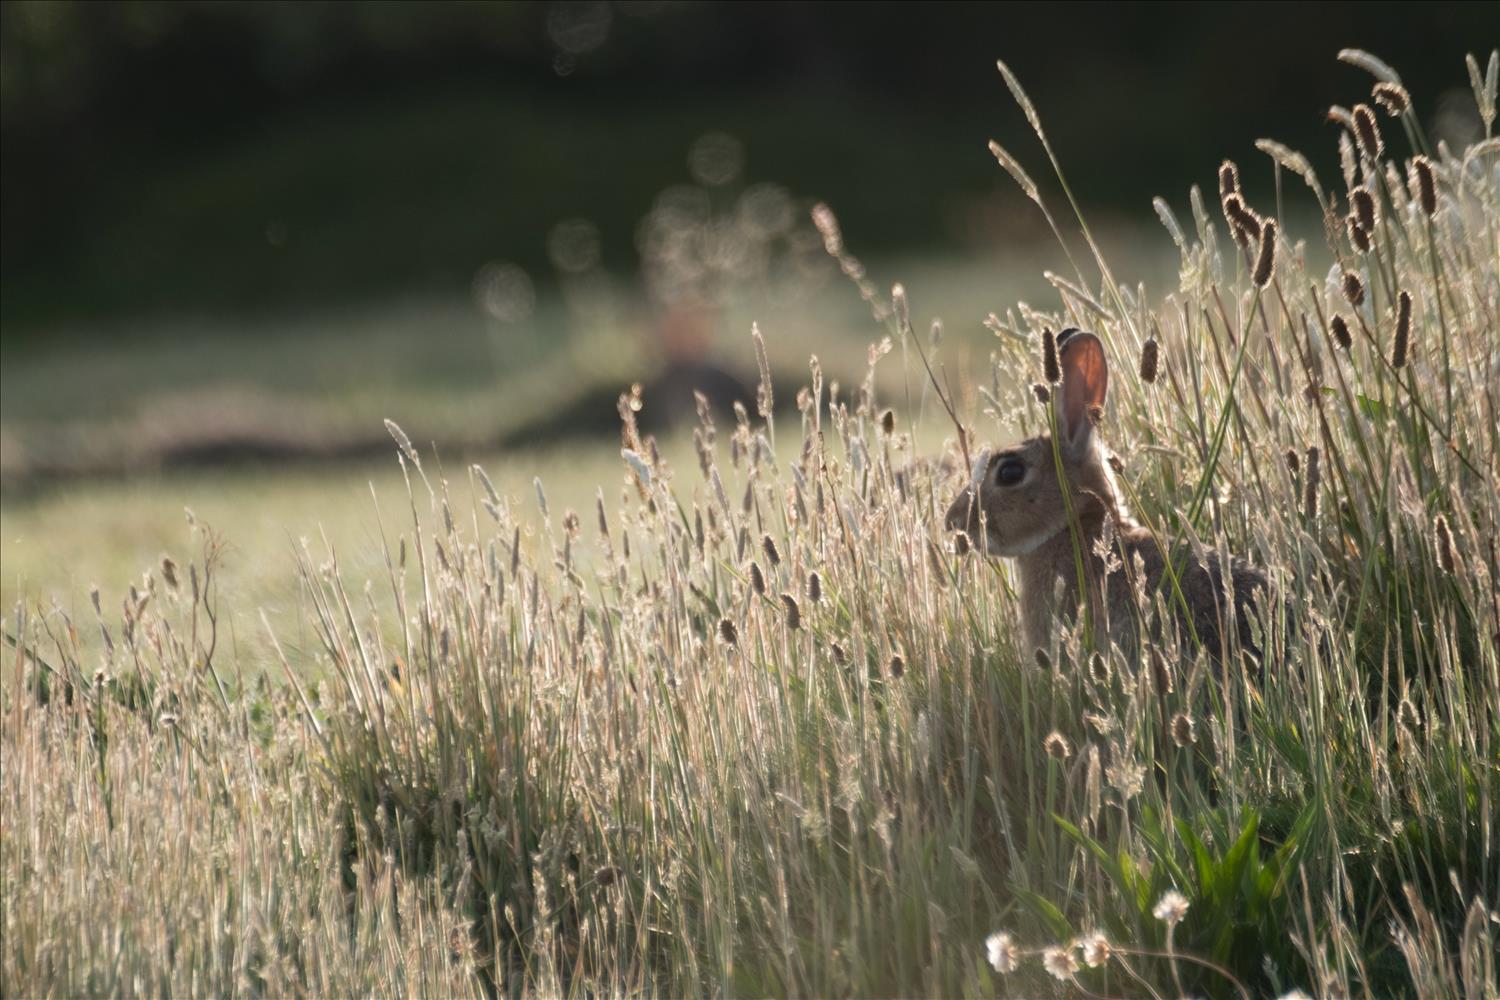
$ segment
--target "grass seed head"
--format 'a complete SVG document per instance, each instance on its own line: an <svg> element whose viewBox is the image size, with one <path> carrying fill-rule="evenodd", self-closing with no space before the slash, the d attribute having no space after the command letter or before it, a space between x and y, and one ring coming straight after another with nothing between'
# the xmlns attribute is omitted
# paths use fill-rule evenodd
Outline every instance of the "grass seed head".
<svg viewBox="0 0 1500 1000"><path fill-rule="evenodd" d="M1259 216L1245 203L1241 195L1233 194L1224 199L1222 207L1236 243L1247 248L1252 242L1261 236L1262 223Z"/></svg>
<svg viewBox="0 0 1500 1000"><path fill-rule="evenodd" d="M721 619L719 623L719 635L724 644L730 647L737 647L739 639L737 628L731 620L727 617Z"/></svg>
<svg viewBox="0 0 1500 1000"><path fill-rule="evenodd" d="M1410 344L1412 298L1408 290L1402 289L1398 296L1397 307L1396 328L1392 348L1391 364L1393 368L1399 370L1405 366L1408 359Z"/></svg>
<svg viewBox="0 0 1500 1000"><path fill-rule="evenodd" d="M1351 214L1346 220L1350 241L1357 251L1362 254L1366 254L1370 252L1372 245L1369 233L1361 224L1357 217Z"/></svg>
<svg viewBox="0 0 1500 1000"><path fill-rule="evenodd" d="M1338 346L1347 351L1352 348L1352 336L1347 322L1342 314L1334 313L1330 319L1330 331L1333 339Z"/></svg>
<svg viewBox="0 0 1500 1000"><path fill-rule="evenodd" d="M1385 81L1375 83L1372 92L1372 98L1392 117L1398 117L1406 113L1412 103L1408 92L1401 84Z"/></svg>
<svg viewBox="0 0 1500 1000"><path fill-rule="evenodd" d="M1057 731L1053 731L1044 738L1043 745L1046 754L1053 759L1061 761L1068 759L1072 753L1072 748L1067 738Z"/></svg>
<svg viewBox="0 0 1500 1000"><path fill-rule="evenodd" d="M1357 105L1352 109L1355 137L1359 145L1361 154L1371 161L1377 161L1383 153L1383 142L1375 115L1369 106L1363 103Z"/></svg>
<svg viewBox="0 0 1500 1000"><path fill-rule="evenodd" d="M1154 337L1149 337L1143 345L1140 361L1140 378L1144 383L1151 384L1155 382L1158 374L1159 360L1159 346Z"/></svg>
<svg viewBox="0 0 1500 1000"><path fill-rule="evenodd" d="M820 575L816 570L809 573L807 583L807 594L810 602L816 604L822 599L822 589Z"/></svg>
<svg viewBox="0 0 1500 1000"><path fill-rule="evenodd" d="M1439 565L1443 572L1449 575L1456 573L1457 563L1454 541L1447 519L1444 515L1438 514L1434 523L1434 534Z"/></svg>
<svg viewBox="0 0 1500 1000"><path fill-rule="evenodd" d="M1034 395L1038 402L1044 406L1049 402L1051 394L1050 388L1043 384L1038 382L1032 384L1031 388Z"/></svg>
<svg viewBox="0 0 1500 1000"><path fill-rule="evenodd" d="M1056 338L1052 330L1049 328L1044 330L1043 337L1043 370L1045 382L1051 385L1055 385L1062 381L1058 356Z"/></svg>
<svg viewBox="0 0 1500 1000"><path fill-rule="evenodd" d="M1357 272L1346 270L1343 275L1342 282L1342 290L1345 298L1352 306L1357 307L1363 303L1365 295L1364 283Z"/></svg>
<svg viewBox="0 0 1500 1000"><path fill-rule="evenodd" d="M888 672L893 679L899 679L904 675L905 669L905 664L904 657L899 653L893 653L890 658L888 665Z"/></svg>
<svg viewBox="0 0 1500 1000"><path fill-rule="evenodd" d="M1351 191L1350 199L1354 214L1360 225L1368 232L1373 232L1375 228L1377 219L1377 208L1375 200L1370 191L1364 186L1358 186Z"/></svg>
<svg viewBox="0 0 1500 1000"><path fill-rule="evenodd" d="M749 565L749 574L752 586L755 592L759 596L764 596L766 592L766 583L765 578L757 562L752 560Z"/></svg>
<svg viewBox="0 0 1500 1000"><path fill-rule="evenodd" d="M800 608L794 596L789 593L782 593L780 598L784 607L788 629L795 631L801 627L801 617Z"/></svg>
<svg viewBox="0 0 1500 1000"><path fill-rule="evenodd" d="M1241 188L1237 166L1233 161L1226 159L1220 165L1218 175L1221 203L1230 196L1239 194Z"/></svg>
<svg viewBox="0 0 1500 1000"><path fill-rule="evenodd" d="M1316 518L1318 509L1318 501L1320 482L1320 450L1315 444L1307 449L1305 458L1306 474L1304 496L1304 509L1306 517L1311 520Z"/></svg>
<svg viewBox="0 0 1500 1000"><path fill-rule="evenodd" d="M1427 156L1417 155L1411 162L1409 183L1414 198L1421 206L1424 213L1430 218L1437 212L1437 199L1436 180L1432 161Z"/></svg>
<svg viewBox="0 0 1500 1000"><path fill-rule="evenodd" d="M1252 278L1257 287L1264 288L1269 284L1275 272L1278 227L1275 219L1266 219L1262 227L1258 252Z"/></svg>
<svg viewBox="0 0 1500 1000"><path fill-rule="evenodd" d="M1174 744L1181 749L1197 742L1195 722L1191 716L1183 712L1178 712L1171 719L1171 733Z"/></svg>
<svg viewBox="0 0 1500 1000"><path fill-rule="evenodd" d="M764 534L762 541L762 547L770 565L774 567L779 566L781 559L778 549L774 540L770 534Z"/></svg>

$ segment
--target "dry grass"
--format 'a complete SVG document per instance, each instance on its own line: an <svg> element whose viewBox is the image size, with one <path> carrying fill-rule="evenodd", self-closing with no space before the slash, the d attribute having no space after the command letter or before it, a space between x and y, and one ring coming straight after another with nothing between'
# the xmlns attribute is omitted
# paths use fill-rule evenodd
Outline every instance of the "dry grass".
<svg viewBox="0 0 1500 1000"><path fill-rule="evenodd" d="M330 672L325 683L267 689L226 674L213 650L210 535L195 570L180 566L94 623L22 618L13 627L49 666L19 653L4 686L3 991L8 994L414 992L894 995L1047 994L1068 977L1093 993L1487 996L1496 992L1494 900L1500 895L1500 599L1497 595L1500 182L1493 139L1466 151L1430 149L1412 116L1382 119L1384 160L1368 135L1349 140L1344 187L1363 185L1378 204L1369 253L1355 250L1341 211L1311 173L1332 271L1282 224L1269 248L1233 242L1226 221L1193 192L1193 225L1168 224L1181 250L1180 287L1157 303L1117 283L1100 257L1055 280L1060 306L1003 313L977 438L1033 432L1049 418L1029 393L1043 330L1073 323L1098 331L1124 374L1156 343L1155 381L1118 377L1105 421L1134 510L1164 538L1252 556L1281 587L1264 673L1237 659L1218 667L1185 642L1095 653L1075 630L1041 653L1017 647L1020 613L1005 569L952 551L937 529L954 483L939 463L915 461L912 419L931 389L911 357L904 397L811 379L795 426L760 414L702 433L702 467L668 468L625 420L627 489L578 514L541 503L546 531L519 545L517 516L477 471L464 508L402 447L411 507L379 511L390 604L348 586L332 553L306 554L301 573ZM870 349L870 372L924 346L906 326L907 306L862 288L894 340ZM1434 164L1433 214L1397 159L1402 136ZM71 653L78 628L107 628L111 653L100 674ZM1361 303L1345 298L1343 273L1360 275ZM1347 349L1328 330L1336 313L1352 335ZM1482 115L1495 95L1476 72ZM1306 166L1279 149L1276 170ZM839 238L842 269L861 274ZM1041 119L1006 73L1029 119Z"/></svg>

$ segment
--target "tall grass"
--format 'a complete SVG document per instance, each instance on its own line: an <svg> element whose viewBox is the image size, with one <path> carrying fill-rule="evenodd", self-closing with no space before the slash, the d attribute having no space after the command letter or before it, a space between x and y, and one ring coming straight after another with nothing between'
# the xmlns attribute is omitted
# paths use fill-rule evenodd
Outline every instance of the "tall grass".
<svg viewBox="0 0 1500 1000"><path fill-rule="evenodd" d="M329 669L326 684L261 692L222 672L204 637L212 595L178 577L133 593L101 676L69 657L71 622L17 620L21 647L5 693L4 992L485 992L560 994L1044 995L1078 987L1101 994L1493 996L1500 879L1500 603L1495 535L1500 528L1500 170L1494 138L1462 151L1428 147L1408 103L1375 150L1351 112L1341 183L1368 192L1376 220L1357 232L1303 157L1270 142L1271 169L1301 174L1324 220L1321 254L1244 203L1226 218L1194 189L1190 226L1157 206L1182 256L1180 287L1157 302L1117 281L1092 243L1051 310L1019 306L991 319L998 341L974 417L939 460L915 454L935 397L963 417L935 342L912 333L905 294L884 301L823 210L824 239L887 328L858 387L827 383L815 358L793 420L774 421L769 381L733 427L699 426L700 467L672 470L635 428L632 398L622 397L625 484L585 513L552 510L538 482L539 533L523 538L521 513L472 468L479 505L461 510L393 424L411 508L379 512L395 618L341 575L336 551L304 550L301 575ZM1268 570L1281 597L1263 633L1267 663L1215 662L1185 639L1161 639L1140 665L1061 625L1047 650L1020 648L1020 610L1007 569L956 549L939 527L972 442L1039 431L1047 418L1028 390L1043 332L1066 324L1099 331L1117 374L1105 422L1132 509L1164 538L1216 558L1240 552ZM915 352L904 399L877 399L874 371ZM1275 235L1269 252L1234 234L1248 218ZM1473 73L1488 136L1496 84ZM1006 79L1040 136L1040 117L1007 70ZM1129 377L1150 340L1154 378ZM1015 156L999 159L1043 203Z"/></svg>

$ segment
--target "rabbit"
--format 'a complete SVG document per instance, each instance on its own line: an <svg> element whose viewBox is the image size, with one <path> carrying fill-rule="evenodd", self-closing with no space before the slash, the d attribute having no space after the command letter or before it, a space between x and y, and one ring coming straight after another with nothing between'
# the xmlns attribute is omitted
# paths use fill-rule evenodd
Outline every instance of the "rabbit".
<svg viewBox="0 0 1500 1000"><path fill-rule="evenodd" d="M1094 631L1129 652L1138 649L1139 608L1130 584L1137 565L1144 568L1144 588L1149 602L1160 583L1167 605L1175 609L1178 627L1190 621L1192 630L1216 660L1224 648L1221 624L1226 617L1222 566L1213 553L1183 560L1178 579L1184 601L1178 601L1169 581L1163 584L1164 554L1151 533L1129 517L1097 429L1108 389L1108 365L1101 340L1093 334L1069 328L1057 339L1061 383L1055 410L1062 472L1076 520ZM946 528L963 532L987 555L1016 560L1025 635L1029 648L1046 650L1057 618L1076 617L1079 602L1077 561L1051 438L1043 434L1011 447L984 451L974 461L970 480L946 513ZM1230 586L1241 647L1259 656L1248 627L1250 611L1268 590L1267 575L1241 559L1230 561ZM1102 551L1119 564L1107 567Z"/></svg>

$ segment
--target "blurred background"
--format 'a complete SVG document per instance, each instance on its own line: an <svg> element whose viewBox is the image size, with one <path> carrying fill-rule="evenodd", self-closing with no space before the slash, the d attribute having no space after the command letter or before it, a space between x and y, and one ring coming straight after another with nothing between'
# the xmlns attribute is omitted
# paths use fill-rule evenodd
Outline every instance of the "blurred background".
<svg viewBox="0 0 1500 1000"><path fill-rule="evenodd" d="M393 475L386 416L460 468L474 457L493 462L499 479L529 493L534 473L557 475L588 502L602 474L617 482L616 398L632 381L644 384L646 426L668 433L698 384L724 402L754 385L749 324L759 321L789 402L814 351L833 374L858 382L868 343L886 332L825 254L808 209L826 201L877 288L906 282L920 329L942 316L945 362L956 372L987 357L985 317L1022 299L1055 300L1041 273L1067 263L1041 218L985 149L992 137L1019 156L1063 218L1068 216L1040 149L994 67L1004 57L1029 90L1074 188L1122 278L1162 293L1176 284L1176 253L1150 207L1159 194L1187 219L1189 185L1212 189L1219 160L1237 159L1252 197L1275 198L1273 168L1252 143L1269 136L1305 153L1326 179L1338 175L1327 105L1365 99L1370 76L1334 59L1340 47L1366 48L1399 69L1430 134L1463 143L1478 126L1461 59L1500 37L1494 4L894 4L581 2L575 3L7 3L0 7L0 245L0 487L6 605L30 590L78 595L90 579L148 565L177 530L187 502L245 547L286 553L288 537L356 518L343 505L368 504L367 481ZM1287 188L1287 212L1312 211L1299 182Z"/></svg>

